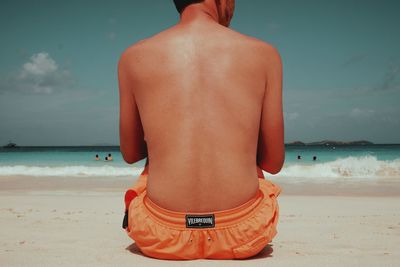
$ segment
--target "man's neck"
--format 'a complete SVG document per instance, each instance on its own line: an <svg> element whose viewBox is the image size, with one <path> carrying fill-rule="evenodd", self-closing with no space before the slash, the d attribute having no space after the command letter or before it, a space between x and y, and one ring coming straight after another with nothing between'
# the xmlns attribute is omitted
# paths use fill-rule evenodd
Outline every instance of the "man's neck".
<svg viewBox="0 0 400 267"><path fill-rule="evenodd" d="M194 22L205 23L215 23L219 24L219 20L218 13L216 9L216 7L212 7L203 5L199 5L193 4L185 8L180 17L180 22L178 23L182 25L189 24L190 24Z"/></svg>

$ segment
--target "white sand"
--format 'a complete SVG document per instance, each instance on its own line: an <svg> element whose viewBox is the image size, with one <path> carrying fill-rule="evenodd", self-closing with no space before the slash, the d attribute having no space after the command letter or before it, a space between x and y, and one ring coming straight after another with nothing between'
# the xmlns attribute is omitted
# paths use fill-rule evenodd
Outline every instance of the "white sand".
<svg viewBox="0 0 400 267"><path fill-rule="evenodd" d="M20 178L13 189L5 188L5 178L0 177L0 266L222 266L317 266L400 266L400 197L393 196L389 197L375 196L362 197L340 196L299 196L282 194L279 198L281 215L276 238L256 257L246 260L221 261L209 260L183 261L166 261L148 258L139 253L133 242L125 233L121 227L123 215L123 191L105 192L87 189L79 191L70 186L57 187L57 191L40 190L28 191L22 186L17 186L21 182L26 185L32 178ZM100 184L97 188L104 190L104 186ZM8 177L8 181L15 179Z"/></svg>

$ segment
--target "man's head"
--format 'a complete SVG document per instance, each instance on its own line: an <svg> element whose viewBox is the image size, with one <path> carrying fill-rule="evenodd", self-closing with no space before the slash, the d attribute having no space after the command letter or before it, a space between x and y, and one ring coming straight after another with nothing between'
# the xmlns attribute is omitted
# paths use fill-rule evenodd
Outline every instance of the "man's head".
<svg viewBox="0 0 400 267"><path fill-rule="evenodd" d="M182 13L186 7L192 4L206 2L211 3L215 3L219 19L219 23L227 27L228 27L233 16L235 5L235 0L174 0L174 3L178 12L182 15Z"/></svg>
<svg viewBox="0 0 400 267"><path fill-rule="evenodd" d="M174 0L175 8L176 6L177 11L181 14L184 9L185 8L189 5L191 4L204 2L204 0Z"/></svg>

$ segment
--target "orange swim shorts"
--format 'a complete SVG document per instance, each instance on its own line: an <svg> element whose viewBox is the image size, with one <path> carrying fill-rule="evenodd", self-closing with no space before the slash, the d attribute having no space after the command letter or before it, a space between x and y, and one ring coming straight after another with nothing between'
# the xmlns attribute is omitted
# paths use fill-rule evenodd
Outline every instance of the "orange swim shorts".
<svg viewBox="0 0 400 267"><path fill-rule="evenodd" d="M247 202L239 206L229 210L200 213L185 213L167 210L153 203L146 195L146 184L148 171L146 167L134 186L128 190L125 196L126 214L124 221L126 233L135 241L137 246L143 254L153 258L182 260L199 259L241 259L250 257L260 252L272 239L277 233L276 229L279 213L277 198L281 191L280 187L263 178L259 179L259 190L255 196Z"/></svg>

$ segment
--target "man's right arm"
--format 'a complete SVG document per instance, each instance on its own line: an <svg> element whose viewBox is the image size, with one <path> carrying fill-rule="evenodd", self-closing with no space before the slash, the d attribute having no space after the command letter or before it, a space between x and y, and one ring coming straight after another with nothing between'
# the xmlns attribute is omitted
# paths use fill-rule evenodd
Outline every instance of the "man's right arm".
<svg viewBox="0 0 400 267"><path fill-rule="evenodd" d="M120 149L125 161L130 164L134 163L148 156L147 145L144 139L144 131L133 90L132 76L130 69L131 62L134 62L126 50L121 56L118 65L118 78L119 82L120 104Z"/></svg>
<svg viewBox="0 0 400 267"><path fill-rule="evenodd" d="M276 48L268 47L267 64L267 79L263 103L260 126L257 154L257 165L263 170L272 174L278 173L281 169L283 165L285 157L284 138L284 125L283 118L282 95L282 64L280 56Z"/></svg>

